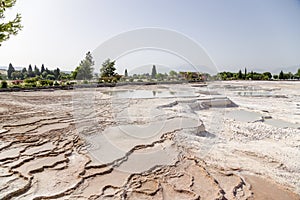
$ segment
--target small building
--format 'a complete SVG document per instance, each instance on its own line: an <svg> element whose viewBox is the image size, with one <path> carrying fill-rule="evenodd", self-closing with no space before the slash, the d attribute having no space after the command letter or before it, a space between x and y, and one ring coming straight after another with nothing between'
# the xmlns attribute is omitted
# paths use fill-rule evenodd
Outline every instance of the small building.
<svg viewBox="0 0 300 200"><path fill-rule="evenodd" d="M206 76L203 76L203 74L199 72L179 72L180 76L189 82L201 82L206 81Z"/></svg>

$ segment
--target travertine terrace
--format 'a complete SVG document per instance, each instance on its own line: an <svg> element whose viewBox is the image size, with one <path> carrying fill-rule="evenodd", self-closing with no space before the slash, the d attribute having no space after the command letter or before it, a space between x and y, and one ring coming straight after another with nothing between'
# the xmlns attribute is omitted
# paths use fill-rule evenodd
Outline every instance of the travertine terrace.
<svg viewBox="0 0 300 200"><path fill-rule="evenodd" d="M0 105L0 199L176 199L300 199L300 148L300 109L299 82L245 82L214 82L207 85L197 84L139 86L121 86L113 88L83 88L70 91L48 91L1 93Z"/></svg>

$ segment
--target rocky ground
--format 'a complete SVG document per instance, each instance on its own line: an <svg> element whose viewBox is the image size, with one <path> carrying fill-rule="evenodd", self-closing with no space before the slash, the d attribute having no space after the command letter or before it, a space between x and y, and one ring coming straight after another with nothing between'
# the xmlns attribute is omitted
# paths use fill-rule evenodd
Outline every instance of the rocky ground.
<svg viewBox="0 0 300 200"><path fill-rule="evenodd" d="M300 82L214 82L206 86L197 84L189 85L126 86L112 88L78 89L71 91L52 91L1 93L0 112L0 199L217 199L300 199L300 145L300 109L299 94Z"/></svg>

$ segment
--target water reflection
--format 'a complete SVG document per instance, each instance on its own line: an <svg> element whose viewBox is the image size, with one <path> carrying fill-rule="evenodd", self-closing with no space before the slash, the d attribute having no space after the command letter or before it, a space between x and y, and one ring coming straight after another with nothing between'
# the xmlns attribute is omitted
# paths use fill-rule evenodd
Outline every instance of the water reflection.
<svg viewBox="0 0 300 200"><path fill-rule="evenodd" d="M117 90L113 91L107 91L102 93L118 98L162 98L181 97L194 97L198 96L196 94L193 90L181 90L177 91L165 90L151 90L153 91L147 90Z"/></svg>

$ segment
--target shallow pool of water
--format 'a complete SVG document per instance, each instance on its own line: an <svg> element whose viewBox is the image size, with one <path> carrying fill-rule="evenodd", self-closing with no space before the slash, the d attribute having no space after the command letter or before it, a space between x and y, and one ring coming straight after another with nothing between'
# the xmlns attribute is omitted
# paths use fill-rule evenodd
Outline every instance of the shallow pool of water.
<svg viewBox="0 0 300 200"><path fill-rule="evenodd" d="M147 145L151 144L155 141L159 141L163 134L173 132L177 130L185 129L189 129L193 128L198 127L202 124L199 120L188 118L175 118L168 120L164 121L154 122L142 125L122 125L114 127L110 127L104 130L101 134L97 134L90 136L86 137L86 139L90 145L88 149L93 161L102 164L113 162L115 160L123 157L128 152L136 146L143 145Z"/></svg>
<svg viewBox="0 0 300 200"><path fill-rule="evenodd" d="M300 129L300 124L297 124L286 121L279 119L267 119L261 114L257 112L244 110L233 110L226 113L226 116L236 121L247 122L251 122L260 121L264 123L272 126L278 128L291 128Z"/></svg>
<svg viewBox="0 0 300 200"><path fill-rule="evenodd" d="M120 98L163 98L182 97L194 97L198 95L192 90L178 90L174 91L170 90L117 90L113 91L107 91L102 93L107 94L113 97Z"/></svg>
<svg viewBox="0 0 300 200"><path fill-rule="evenodd" d="M265 123L278 128L291 128L300 129L300 124L296 124L282 120L278 119L267 119L263 122Z"/></svg>
<svg viewBox="0 0 300 200"><path fill-rule="evenodd" d="M239 91L235 93L239 96L246 97L266 97L283 98L287 98L287 96L285 95L275 94L269 91Z"/></svg>
<svg viewBox="0 0 300 200"><path fill-rule="evenodd" d="M226 116L235 120L235 121L248 122L253 122L261 119L262 117L262 115L256 112L253 112L245 110L233 110L228 112L227 111Z"/></svg>
<svg viewBox="0 0 300 200"><path fill-rule="evenodd" d="M241 91L237 92L237 95L241 96L252 97L267 97L272 95L271 93L267 91L262 91L264 92L260 91Z"/></svg>
<svg viewBox="0 0 300 200"><path fill-rule="evenodd" d="M123 171L125 171L133 173L141 173L150 169L156 166L163 165L174 165L178 159L179 152L177 152L176 148L171 144L173 143L169 140L162 143L155 144L153 147L144 148L133 152L124 163L123 163L116 169Z"/></svg>

